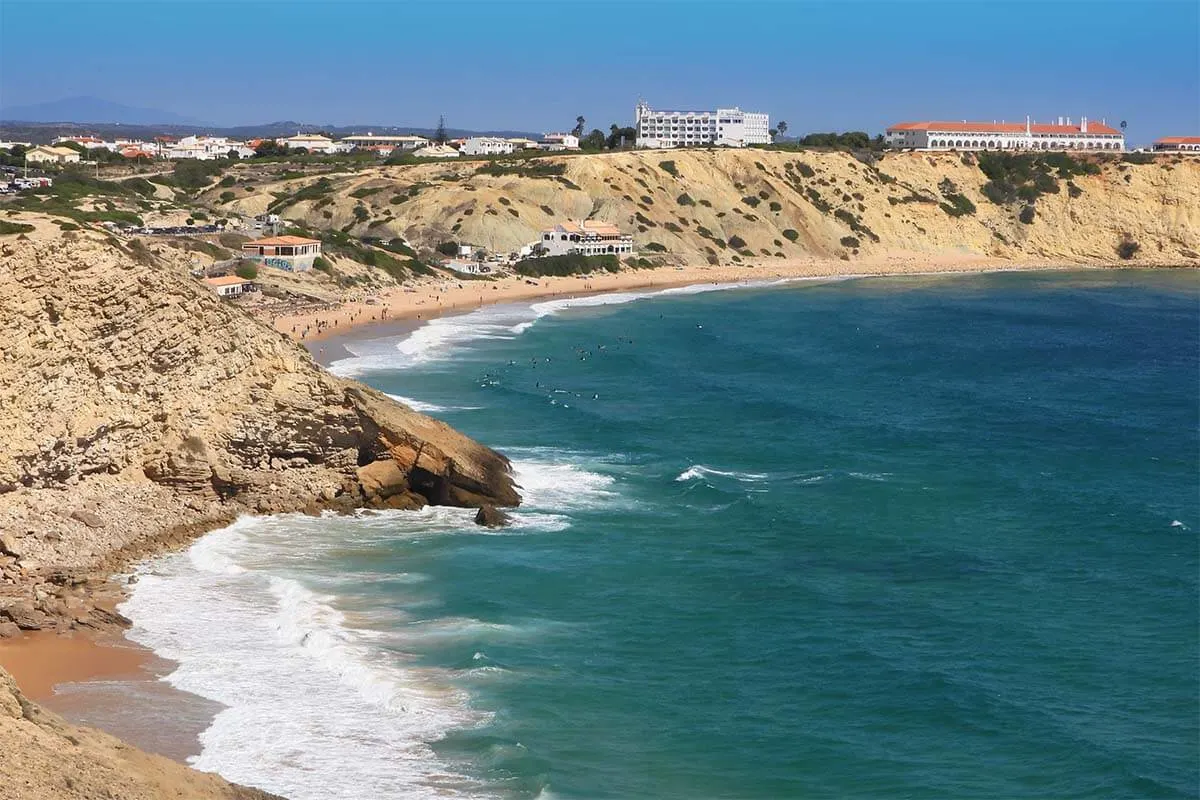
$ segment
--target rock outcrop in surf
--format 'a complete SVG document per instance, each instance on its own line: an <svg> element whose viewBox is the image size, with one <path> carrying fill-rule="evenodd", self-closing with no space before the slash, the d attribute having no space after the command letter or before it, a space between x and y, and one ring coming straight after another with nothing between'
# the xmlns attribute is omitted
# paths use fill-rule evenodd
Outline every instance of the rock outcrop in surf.
<svg viewBox="0 0 1200 800"><path fill-rule="evenodd" d="M0 619L24 628L111 624L111 607L88 608L86 586L96 573L170 546L243 513L423 507L428 504L474 507L519 504L506 457L372 389L323 372L302 348L188 280L124 250L118 241L97 232L38 234L23 241L8 240L0 256L0 464L0 529L7 534L0 558Z"/></svg>

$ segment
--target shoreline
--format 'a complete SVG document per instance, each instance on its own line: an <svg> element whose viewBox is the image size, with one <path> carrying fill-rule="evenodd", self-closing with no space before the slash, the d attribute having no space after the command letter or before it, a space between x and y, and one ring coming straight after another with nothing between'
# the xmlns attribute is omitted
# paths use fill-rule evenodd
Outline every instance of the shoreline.
<svg viewBox="0 0 1200 800"><path fill-rule="evenodd" d="M1187 269L1190 265L1086 263L1047 260L1025 261L961 254L937 255L901 252L853 261L834 259L798 259L743 266L667 266L650 269L626 269L621 272L531 279L513 276L492 280L424 279L413 285L394 287L367 301L347 301L329 310L280 315L270 322L275 330L303 344L323 367L350 354L342 342L364 338L363 330L381 329L380 336L408 333L432 319L469 313L487 306L523 302L568 299L619 292L666 289L711 284L736 284L808 278L847 279L851 278L944 275L1020 271L1044 271L1114 269Z"/></svg>
<svg viewBox="0 0 1200 800"><path fill-rule="evenodd" d="M485 306L711 284L737 284L795 279L841 279L879 277L959 275L1002 272L1125 269L1195 269L1193 265L1097 264L1030 262L959 256L936 259L915 256L889 261L814 260L801 262L795 271L754 267L728 268L661 268L582 277L539 279L535 285L525 284L522 277L487 283L494 295L482 295L473 281L446 281L457 285L443 288L446 301L430 307L412 300L391 300L397 295L415 295L399 287L386 294L388 315L384 318L379 304L347 303L329 312L280 317L274 327L284 333L283 325L330 318L317 334L297 339L323 368L342 357L353 356L344 343L367 338L410 333L432 319L466 314ZM50 629L13 640L0 640L0 666L9 670L29 697L61 714L55 689L128 681L163 687L174 696L160 699L178 709L178 702L207 701L172 688L160 679L170 671L171 662L130 639L123 628L107 639L105 632L63 634ZM119 570L186 547L200 537L231 523L231 518L214 517L172 527L133 548L107 553L97 571L107 575L109 587L124 597L130 588L113 580ZM199 736L217 711L212 710L203 722L199 716L191 718L193 747L156 747L153 730L145 738L79 717L73 709L66 712L74 722L102 728L143 749L159 752L184 764L187 756L199 753ZM38 664L52 663L64 671L39 672ZM28 664L9 666L18 651ZM55 653L76 652L79 657L63 659ZM462 300L471 293L479 298L478 305ZM374 318L363 318L364 311L373 312ZM62 649L53 643L67 643Z"/></svg>

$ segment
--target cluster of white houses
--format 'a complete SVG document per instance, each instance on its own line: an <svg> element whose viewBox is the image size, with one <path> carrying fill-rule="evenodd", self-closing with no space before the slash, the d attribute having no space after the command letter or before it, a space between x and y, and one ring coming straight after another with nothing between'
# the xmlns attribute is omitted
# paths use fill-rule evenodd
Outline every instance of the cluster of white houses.
<svg viewBox="0 0 1200 800"><path fill-rule="evenodd" d="M1102 121L1098 123L1083 116L1076 124L1068 118L1059 118L1055 123L1037 123L1028 118L1023 122L922 121L901 123L888 127L884 141L890 147L900 149L933 150L1058 150L1122 151L1126 148L1123 133Z"/></svg>
<svg viewBox="0 0 1200 800"><path fill-rule="evenodd" d="M579 150L579 138L569 133L549 133L537 140L522 137L510 138L483 136L455 139L440 145L425 137L414 135L379 135L369 132L362 135L352 135L336 140L319 133L298 133L293 136L242 141L219 136L192 135L177 139L165 136L150 141L119 139L108 141L92 136L64 136L56 138L51 145L33 145L23 142L1 143L9 148L16 144L25 147L28 160L33 163L75 163L81 161L81 152L103 149L131 158L178 160L186 159L209 160L234 157L245 158L253 156L265 140L294 151L328 154L368 151L385 158L397 151L412 153L416 157L444 158L462 155L505 155L521 150Z"/></svg>

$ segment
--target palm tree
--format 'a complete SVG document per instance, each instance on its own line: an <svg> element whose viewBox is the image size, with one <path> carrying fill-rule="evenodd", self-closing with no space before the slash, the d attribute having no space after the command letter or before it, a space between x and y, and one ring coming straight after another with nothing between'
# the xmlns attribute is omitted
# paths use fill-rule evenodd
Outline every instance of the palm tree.
<svg viewBox="0 0 1200 800"><path fill-rule="evenodd" d="M788 128L788 123L785 121L780 121L777 125L778 134L781 136L785 135Z"/></svg>
<svg viewBox="0 0 1200 800"><path fill-rule="evenodd" d="M572 134L577 137L582 137L586 121L583 116L577 116L575 128L572 130Z"/></svg>

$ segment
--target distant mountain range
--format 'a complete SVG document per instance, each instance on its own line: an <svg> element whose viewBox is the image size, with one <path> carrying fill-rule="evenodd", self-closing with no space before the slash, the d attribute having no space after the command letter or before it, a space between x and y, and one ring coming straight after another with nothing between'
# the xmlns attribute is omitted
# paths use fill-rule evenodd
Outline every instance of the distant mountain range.
<svg viewBox="0 0 1200 800"><path fill-rule="evenodd" d="M55 101L19 106L0 107L0 120L47 123L104 123L128 125L151 125L160 124L205 126L204 121L157 109L132 107L89 96L79 96Z"/></svg>
<svg viewBox="0 0 1200 800"><path fill-rule="evenodd" d="M159 109L131 107L92 97L82 96L44 103L0 108L0 139L28 140L36 143L47 142L56 136L87 132L102 136L121 136L131 138L151 138L157 135L213 134L238 139L292 135L301 130L305 132L324 131L335 138L368 131L384 135L414 134L432 136L436 130L431 127L357 124L340 126L280 121L260 124L222 127ZM503 130L474 131L448 128L446 133L453 138L475 135L538 138L541 134L536 132Z"/></svg>

